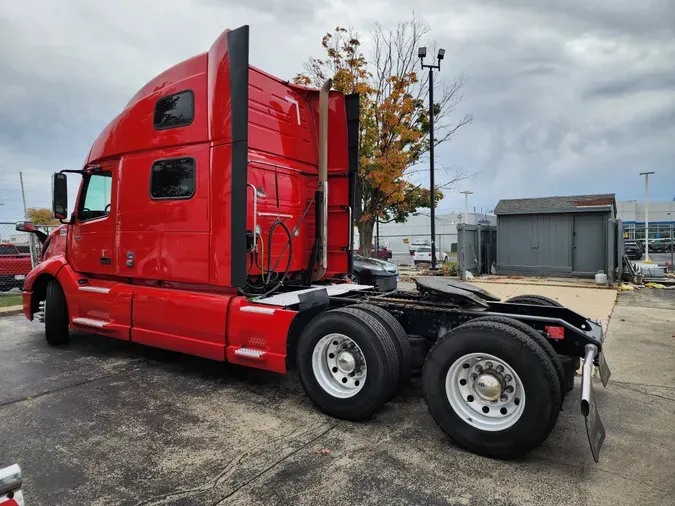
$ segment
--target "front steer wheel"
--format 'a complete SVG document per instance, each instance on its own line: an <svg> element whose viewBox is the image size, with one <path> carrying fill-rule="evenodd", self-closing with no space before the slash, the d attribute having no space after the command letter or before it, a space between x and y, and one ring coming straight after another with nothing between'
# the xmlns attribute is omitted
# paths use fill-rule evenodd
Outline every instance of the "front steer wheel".
<svg viewBox="0 0 675 506"><path fill-rule="evenodd" d="M344 420L359 420L367 418L386 403L392 396L398 384L399 366L397 352L391 336L380 322L368 313L352 308L343 308L322 313L311 321L300 335L297 348L297 365L302 386L310 399L327 414Z"/></svg>
<svg viewBox="0 0 675 506"><path fill-rule="evenodd" d="M495 458L511 459L519 457L535 449L546 439L556 423L562 403L560 383L555 368L542 348L524 333L510 326L490 321L472 321L455 328L437 341L428 354L423 373L424 390L430 413L445 433L458 445L474 453Z"/></svg>
<svg viewBox="0 0 675 506"><path fill-rule="evenodd" d="M60 284L55 280L51 280L47 286L46 291L46 297L44 309L45 337L48 343L53 346L64 344L69 340L69 324L68 313L65 295Z"/></svg>

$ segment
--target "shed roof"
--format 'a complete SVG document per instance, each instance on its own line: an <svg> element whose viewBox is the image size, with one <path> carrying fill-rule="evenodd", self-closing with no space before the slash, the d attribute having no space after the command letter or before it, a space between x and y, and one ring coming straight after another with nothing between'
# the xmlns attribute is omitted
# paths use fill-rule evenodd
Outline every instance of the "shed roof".
<svg viewBox="0 0 675 506"><path fill-rule="evenodd" d="M506 199L500 200L495 209L495 215L531 214L554 213L565 213L599 211L604 211L616 206L615 201L615 194L598 194L594 195L560 196L537 198L515 199Z"/></svg>

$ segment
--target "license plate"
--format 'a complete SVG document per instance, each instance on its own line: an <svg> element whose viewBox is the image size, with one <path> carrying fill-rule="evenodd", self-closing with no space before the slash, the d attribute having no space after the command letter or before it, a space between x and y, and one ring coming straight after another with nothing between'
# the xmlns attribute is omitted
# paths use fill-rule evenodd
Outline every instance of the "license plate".
<svg viewBox="0 0 675 506"><path fill-rule="evenodd" d="M599 462L599 456L601 448L606 436L606 432L598 411L595 401L591 401L588 414L585 418L585 422L589 443L595 463Z"/></svg>
<svg viewBox="0 0 675 506"><path fill-rule="evenodd" d="M26 275L15 275L14 278L16 280L25 280Z"/></svg>
<svg viewBox="0 0 675 506"><path fill-rule="evenodd" d="M611 372L605 359L604 355L601 351L599 358L599 370L601 381L604 387L606 387L611 376Z"/></svg>

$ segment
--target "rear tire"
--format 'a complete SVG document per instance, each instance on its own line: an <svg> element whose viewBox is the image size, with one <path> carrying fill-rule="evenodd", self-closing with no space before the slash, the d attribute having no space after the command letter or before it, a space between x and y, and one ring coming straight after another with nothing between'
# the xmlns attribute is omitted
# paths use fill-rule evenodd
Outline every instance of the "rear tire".
<svg viewBox="0 0 675 506"><path fill-rule="evenodd" d="M385 328L389 333L396 349L399 365L399 373L398 382L392 397L399 393L408 383L412 375L413 357L413 352L407 334L402 326L397 319L383 308L370 304L359 304L350 307L366 312L376 318Z"/></svg>
<svg viewBox="0 0 675 506"><path fill-rule="evenodd" d="M504 324L485 321L471 321L454 329L438 340L427 355L423 375L424 390L430 413L445 433L458 445L474 453L495 458L510 459L520 457L535 449L548 437L558 418L562 401L559 379L551 361L539 345L522 332ZM508 401L493 403L480 396L478 392L486 393L489 376L496 380L502 394L507 393ZM490 360L490 371L503 369L498 375L484 374L475 367L485 363ZM474 370L481 374L476 378L471 378ZM513 387L510 392L504 385ZM459 399L454 393L461 393Z"/></svg>
<svg viewBox="0 0 675 506"><path fill-rule="evenodd" d="M563 400L567 391L566 387L565 372L559 356L553 348L548 339L535 329L524 323L513 318L494 316L478 317L471 321L490 321L507 325L522 332L539 345L547 355L555 369L561 386L561 392Z"/></svg>
<svg viewBox="0 0 675 506"><path fill-rule="evenodd" d="M45 334L48 344L54 346L66 343L69 339L69 322L66 298L61 286L55 279L48 283L46 290L46 297L44 310L45 330Z"/></svg>
<svg viewBox="0 0 675 506"><path fill-rule="evenodd" d="M301 383L308 397L324 412L337 418L354 421L368 418L391 398L398 382L399 368L397 353L392 338L382 324L374 317L363 311L350 308L343 308L325 312L313 319L305 328L299 338L297 349L297 363ZM352 364L356 364L350 373L348 367Z"/></svg>
<svg viewBox="0 0 675 506"><path fill-rule="evenodd" d="M510 303L514 303L534 305L540 306L544 306L565 307L557 301L547 297L538 295L521 295L510 298L505 302Z"/></svg>

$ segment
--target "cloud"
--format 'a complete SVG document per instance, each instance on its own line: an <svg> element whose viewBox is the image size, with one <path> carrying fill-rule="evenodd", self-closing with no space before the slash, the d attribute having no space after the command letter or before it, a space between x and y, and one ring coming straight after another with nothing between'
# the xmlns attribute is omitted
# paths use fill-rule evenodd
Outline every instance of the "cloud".
<svg viewBox="0 0 675 506"><path fill-rule="evenodd" d="M653 200L674 198L675 121L675 3L665 0L634 1L572 0L564 2L473 0L407 2L375 0L358 4L345 0L251 0L245 3L232 0L121 0L105 3L84 0L38 1L4 3L0 16L0 199L0 221L21 217L18 170L26 175L28 204L49 203L49 173L55 169L79 167L100 130L117 114L136 91L157 74L177 62L204 51L225 28L251 24L251 63L285 79L300 71L307 56L321 54L320 37L337 25L352 26L364 36L364 50L368 53L367 35L377 21L386 28L410 17L412 10L433 27L432 38L447 51L439 77L448 80L461 73L470 77L456 114L472 113L475 121L462 129L452 142L436 150L439 167L460 166L475 177L461 185L474 191L470 205L492 209L500 198L615 191L621 199L641 198L640 170L656 170ZM462 197L451 193L441 204L441 209L463 209ZM450 176L439 173L440 182Z"/></svg>

